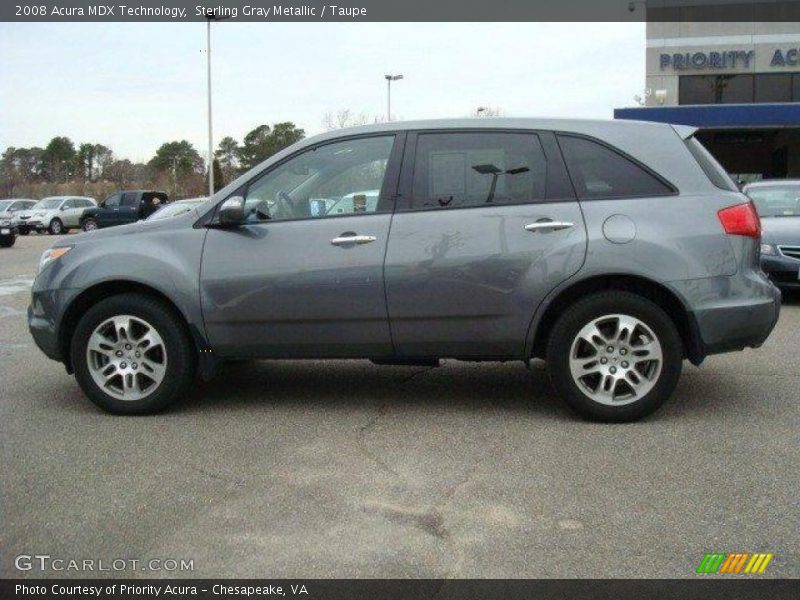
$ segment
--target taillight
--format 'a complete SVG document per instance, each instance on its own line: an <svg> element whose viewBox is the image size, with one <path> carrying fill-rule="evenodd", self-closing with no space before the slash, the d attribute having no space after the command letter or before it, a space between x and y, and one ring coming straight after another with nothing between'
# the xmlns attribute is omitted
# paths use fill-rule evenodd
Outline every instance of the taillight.
<svg viewBox="0 0 800 600"><path fill-rule="evenodd" d="M718 210L718 217L726 233L730 235L738 235L757 238L761 236L761 226L759 217L753 202L747 202Z"/></svg>

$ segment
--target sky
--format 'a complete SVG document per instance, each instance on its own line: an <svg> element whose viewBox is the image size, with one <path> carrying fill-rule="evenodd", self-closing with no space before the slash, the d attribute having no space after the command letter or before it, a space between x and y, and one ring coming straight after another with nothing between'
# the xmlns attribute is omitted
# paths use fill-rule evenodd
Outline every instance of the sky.
<svg viewBox="0 0 800 600"><path fill-rule="evenodd" d="M644 89L645 25L640 23L238 23L224 21L212 25L214 140L229 135L240 141L246 132L263 123L292 121L311 135L323 130L323 114L346 109L372 117L386 113L386 73L403 73L404 79L392 85L392 115L398 119L465 117L481 106L498 107L505 116L612 118L614 107L631 106ZM205 156L207 145L205 23L4 23L0 25L0 151L8 146L44 146L55 135L66 135L76 143L101 143L112 148L118 157L147 162L163 142L187 139Z"/></svg>

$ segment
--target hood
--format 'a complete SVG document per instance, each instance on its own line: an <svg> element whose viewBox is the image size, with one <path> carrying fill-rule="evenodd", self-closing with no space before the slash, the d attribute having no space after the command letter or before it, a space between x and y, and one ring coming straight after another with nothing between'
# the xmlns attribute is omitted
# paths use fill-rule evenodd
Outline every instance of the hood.
<svg viewBox="0 0 800 600"><path fill-rule="evenodd" d="M800 245L800 216L795 216L791 217L761 217L762 229L762 242L780 245Z"/></svg>
<svg viewBox="0 0 800 600"><path fill-rule="evenodd" d="M194 223L200 216L196 208L188 212L175 217L152 221L139 221L134 223L104 228L69 236L63 241L70 245L77 243L105 240L122 236L139 234L154 231L183 229L187 227L192 227ZM88 211L93 209L85 209Z"/></svg>
<svg viewBox="0 0 800 600"><path fill-rule="evenodd" d="M32 216L35 212L39 212L39 210L30 209L27 209L23 210L17 211L11 215L15 218L18 218L24 216L28 217Z"/></svg>

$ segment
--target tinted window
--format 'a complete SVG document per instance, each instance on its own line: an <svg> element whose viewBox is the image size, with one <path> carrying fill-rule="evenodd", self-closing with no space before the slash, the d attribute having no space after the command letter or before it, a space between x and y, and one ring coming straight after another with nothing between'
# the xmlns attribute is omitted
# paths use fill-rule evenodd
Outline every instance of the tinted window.
<svg viewBox="0 0 800 600"><path fill-rule="evenodd" d="M115 208L120 206L121 194L115 194L110 196L104 201L103 205L107 208Z"/></svg>
<svg viewBox="0 0 800 600"><path fill-rule="evenodd" d="M781 73L779 74L760 74L755 76L755 102L792 102L792 73Z"/></svg>
<svg viewBox="0 0 800 600"><path fill-rule="evenodd" d="M245 212L249 221L310 218L380 212L391 208L381 206L380 197L385 173L394 142L394 135L368 138L360 138L322 145L301 153L268 172L250 185L246 195Z"/></svg>
<svg viewBox="0 0 800 600"><path fill-rule="evenodd" d="M640 197L668 195L674 193L673 189L645 169L619 153L597 142L585 138L567 135L559 135L559 142L579 198L586 199Z"/></svg>
<svg viewBox="0 0 800 600"><path fill-rule="evenodd" d="M436 133L419 135L416 147L411 204L412 209L464 208L468 207L536 202L544 198L546 185L546 161L539 139L535 134L487 133Z"/></svg>
<svg viewBox="0 0 800 600"><path fill-rule="evenodd" d="M138 194L134 192L129 192L122 195L121 205L127 207L136 207L138 202Z"/></svg>
<svg viewBox="0 0 800 600"><path fill-rule="evenodd" d="M679 81L679 104L716 104L739 103L752 103L754 98L754 80L753 75L722 75L696 76L680 76Z"/></svg>
<svg viewBox="0 0 800 600"><path fill-rule="evenodd" d="M725 190L738 191L737 187L725 170L719 164L701 143L696 138L692 137L685 142L689 150L710 180L715 186Z"/></svg>

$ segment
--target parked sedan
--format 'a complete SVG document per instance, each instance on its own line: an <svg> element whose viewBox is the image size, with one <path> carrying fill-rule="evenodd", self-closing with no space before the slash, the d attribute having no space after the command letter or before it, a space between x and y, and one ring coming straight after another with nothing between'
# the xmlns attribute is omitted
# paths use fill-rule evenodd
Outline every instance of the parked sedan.
<svg viewBox="0 0 800 600"><path fill-rule="evenodd" d="M31 231L42 233L46 231L54 235L65 233L70 229L79 227L81 216L85 209L96 206L95 198L74 196L53 196L45 198L39 202L31 209L18 213L15 221L22 235L25 235Z"/></svg>
<svg viewBox="0 0 800 600"><path fill-rule="evenodd" d="M165 205L158 209L143 221L154 221L174 217L188 212L207 201L208 197L199 197L180 200Z"/></svg>
<svg viewBox="0 0 800 600"><path fill-rule="evenodd" d="M750 184L744 188L744 192L754 200L762 223L761 266L775 284L783 288L800 289L800 180L774 180Z"/></svg>

